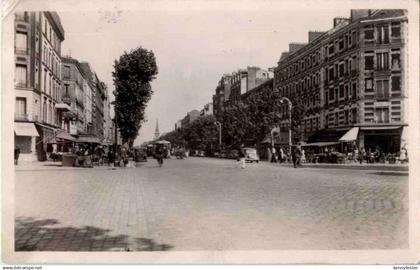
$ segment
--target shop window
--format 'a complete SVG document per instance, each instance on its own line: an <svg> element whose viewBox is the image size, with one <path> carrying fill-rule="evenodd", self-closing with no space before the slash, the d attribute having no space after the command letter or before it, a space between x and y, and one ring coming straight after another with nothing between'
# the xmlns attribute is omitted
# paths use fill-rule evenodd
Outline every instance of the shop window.
<svg viewBox="0 0 420 270"><path fill-rule="evenodd" d="M368 55L366 56L365 57L365 70L372 70L374 67L374 56L372 55Z"/></svg>
<svg viewBox="0 0 420 270"><path fill-rule="evenodd" d="M393 76L391 80L391 88L394 92L396 90L401 90L401 85L400 76Z"/></svg>

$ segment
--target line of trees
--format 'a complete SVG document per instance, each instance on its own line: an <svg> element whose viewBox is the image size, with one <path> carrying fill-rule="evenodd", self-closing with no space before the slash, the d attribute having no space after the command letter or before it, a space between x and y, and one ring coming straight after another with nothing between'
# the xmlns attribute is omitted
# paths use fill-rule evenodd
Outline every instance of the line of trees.
<svg viewBox="0 0 420 270"><path fill-rule="evenodd" d="M207 151L215 151L219 149L218 140L218 128L215 124L215 120L221 122L222 126L222 148L234 148L241 144L259 148L262 142L270 133L273 128L278 126L281 120L288 120L288 114L281 114L281 106L287 106L287 103L281 103L281 97L279 93L272 90L272 87L267 86L246 96L241 100L232 103L226 107L224 112L217 119L213 116L200 117L195 121L184 127L166 134L160 138L171 142L178 145L183 145L191 149ZM293 142L300 141L301 131L301 124L305 111L304 106L297 100L292 100L292 124Z"/></svg>

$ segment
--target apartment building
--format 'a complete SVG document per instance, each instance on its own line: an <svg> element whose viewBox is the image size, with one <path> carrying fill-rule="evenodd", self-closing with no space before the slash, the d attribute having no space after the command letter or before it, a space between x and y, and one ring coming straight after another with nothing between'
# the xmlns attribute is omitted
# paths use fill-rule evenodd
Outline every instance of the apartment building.
<svg viewBox="0 0 420 270"><path fill-rule="evenodd" d="M283 96L289 98L294 106L304 107L304 115L301 125L302 139L308 143L327 142L348 142L355 146L374 150L378 148L385 152L397 152L406 142L407 110L407 31L407 19L405 10L351 10L351 18L335 18L333 22L334 26L331 30L324 32L309 32L308 44L291 44L289 51L282 54L275 70L274 81L274 89ZM283 121L280 128L286 129L288 125L288 109L286 103L282 108Z"/></svg>

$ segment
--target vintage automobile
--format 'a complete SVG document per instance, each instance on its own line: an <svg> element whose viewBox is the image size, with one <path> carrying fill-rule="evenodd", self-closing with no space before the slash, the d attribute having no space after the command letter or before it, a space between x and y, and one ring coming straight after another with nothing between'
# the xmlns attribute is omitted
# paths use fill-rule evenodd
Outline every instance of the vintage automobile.
<svg viewBox="0 0 420 270"><path fill-rule="evenodd" d="M245 156L246 162L254 162L258 163L260 160L259 156L258 155L257 150L255 148L251 148L245 147L247 148L243 148L243 149Z"/></svg>

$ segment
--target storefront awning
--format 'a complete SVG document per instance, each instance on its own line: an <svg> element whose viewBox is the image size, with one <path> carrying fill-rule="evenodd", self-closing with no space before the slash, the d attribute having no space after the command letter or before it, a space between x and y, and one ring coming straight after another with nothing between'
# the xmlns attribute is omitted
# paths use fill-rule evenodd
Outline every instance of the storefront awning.
<svg viewBox="0 0 420 270"><path fill-rule="evenodd" d="M336 145L340 143L341 142L316 142L314 143L302 143L301 146L316 146L321 147L325 146Z"/></svg>
<svg viewBox="0 0 420 270"><path fill-rule="evenodd" d="M408 127L404 127L402 128L401 139L401 146L402 148L406 148L408 143Z"/></svg>
<svg viewBox="0 0 420 270"><path fill-rule="evenodd" d="M40 136L34 124L35 123L27 123L15 122L14 125L15 123L14 129L15 127L15 134L18 136L31 136L29 137L36 136Z"/></svg>
<svg viewBox="0 0 420 270"><path fill-rule="evenodd" d="M72 136L68 133L64 131L59 131L57 135L55 136L58 138L74 142L76 141L76 138Z"/></svg>
<svg viewBox="0 0 420 270"><path fill-rule="evenodd" d="M357 138L359 130L359 127L353 127L338 140L341 142L348 142L355 141Z"/></svg>
<svg viewBox="0 0 420 270"><path fill-rule="evenodd" d="M367 127L362 127L359 129L364 130L392 130L401 128L401 126L376 126L378 127L374 126L371 126Z"/></svg>
<svg viewBox="0 0 420 270"><path fill-rule="evenodd" d="M77 140L77 142L82 143L94 143L99 144L101 143L97 137L91 136L80 136Z"/></svg>

